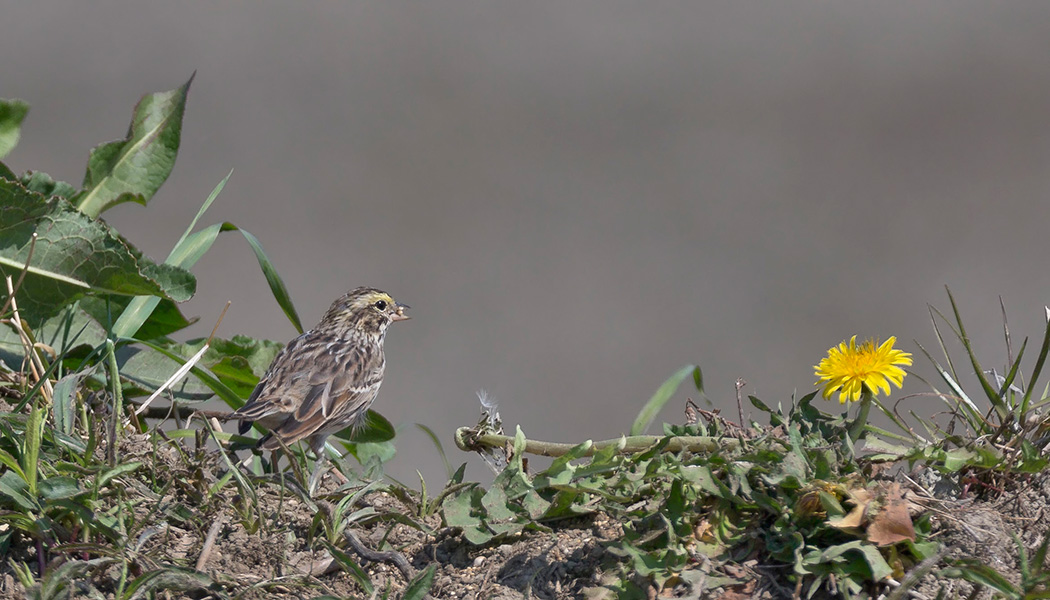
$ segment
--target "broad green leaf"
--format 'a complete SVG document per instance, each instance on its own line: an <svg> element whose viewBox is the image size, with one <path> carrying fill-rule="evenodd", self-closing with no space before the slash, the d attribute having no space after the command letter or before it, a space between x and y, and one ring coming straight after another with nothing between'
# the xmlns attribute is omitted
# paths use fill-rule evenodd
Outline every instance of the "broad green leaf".
<svg viewBox="0 0 1050 600"><path fill-rule="evenodd" d="M0 179L0 276L9 275L17 279L26 266L34 233L37 237L26 277L17 295L22 316L34 327L46 318L58 313L64 306L89 293L105 293L121 295L154 295L181 301L189 299L195 291L196 280L188 271L168 265L156 265L138 257L104 222L90 219L59 197L45 198L41 195L27 190L18 183Z"/></svg>
<svg viewBox="0 0 1050 600"><path fill-rule="evenodd" d="M873 544L858 540L843 544L831 546L825 549L820 555L819 561L822 563L831 562L847 553L854 552L859 552L865 562L870 569L870 574L873 581L879 581L892 574L893 570L884 559L877 547Z"/></svg>
<svg viewBox="0 0 1050 600"><path fill-rule="evenodd" d="M66 476L55 476L40 481L39 486L39 493L42 498L50 501L73 497L81 492L77 480L72 477Z"/></svg>
<svg viewBox="0 0 1050 600"><path fill-rule="evenodd" d="M460 493L448 496L442 503L442 512L448 526L460 528L463 532L464 537L472 544L481 545L491 541L494 535L484 522L485 512L481 504L481 500L485 493L484 489L479 486L475 486L461 491Z"/></svg>
<svg viewBox="0 0 1050 600"><path fill-rule="evenodd" d="M367 442L355 442L353 443L343 443L344 447L357 459L360 464L367 467L371 464L384 464L393 458L396 453L396 448L391 442L379 442L375 443Z"/></svg>
<svg viewBox="0 0 1050 600"><path fill-rule="evenodd" d="M198 363L197 368L205 367L229 390L239 398L247 398L283 345L275 342L255 339L244 336L235 336L231 339L213 338L211 344ZM182 344L170 343L158 344L162 351L151 348L141 348L123 361L120 374L149 390L155 389L164 383L190 357L194 356L204 345L207 340L197 339ZM178 397L190 400L203 400L208 398L213 390L207 382L187 377L177 384L172 391Z"/></svg>
<svg viewBox="0 0 1050 600"><path fill-rule="evenodd" d="M91 152L81 192L75 197L74 204L83 212L93 218L116 204L132 201L145 205L169 176L174 165L180 142L182 121L188 92L193 76L184 85L174 90L144 95L136 107L126 139L100 145Z"/></svg>
<svg viewBox="0 0 1050 600"><path fill-rule="evenodd" d="M208 349L201 358L197 366L207 368L225 386L240 398L247 398L282 347L278 342L259 340L244 336L235 336L231 339L213 338ZM158 343L165 353L145 347L124 362L121 369L122 375L142 384L145 389L155 389L162 384L187 360L198 352L206 344L206 339L197 339L182 343ZM187 378L176 387L177 391L195 394L208 392L208 388ZM180 359L173 359L173 355Z"/></svg>
<svg viewBox="0 0 1050 600"><path fill-rule="evenodd" d="M13 471L6 471L0 477L0 496L7 496L23 510L32 511L38 510L38 506L34 495L30 493L27 483Z"/></svg>
<svg viewBox="0 0 1050 600"><path fill-rule="evenodd" d="M954 448L946 453L944 461L944 468L950 472L955 472L975 462L978 457L977 453L971 450L964 448Z"/></svg>
<svg viewBox="0 0 1050 600"><path fill-rule="evenodd" d="M335 434L336 437L358 443L381 443L393 440L396 435L396 430L388 420L376 411L369 409L366 414L364 422L356 429L350 428L345 429Z"/></svg>
<svg viewBox="0 0 1050 600"><path fill-rule="evenodd" d="M0 158L4 157L17 145L20 136L21 124L28 112L30 105L20 100L6 100L0 99Z"/></svg>
<svg viewBox="0 0 1050 600"><path fill-rule="evenodd" d="M636 418L630 429L630 435L643 435L659 412L686 378L692 375L699 382L699 377L694 372L700 368L695 365L687 365L676 372L663 383L643 407Z"/></svg>
<svg viewBox="0 0 1050 600"><path fill-rule="evenodd" d="M36 192L46 197L59 196L66 199L72 198L77 192L76 188L65 182L53 180L48 174L37 171L29 171L17 180L20 183L27 189L31 191Z"/></svg>
<svg viewBox="0 0 1050 600"><path fill-rule="evenodd" d="M175 302L155 296L113 296L97 297L87 296L80 301L81 308L93 317L104 330L111 331L113 336L117 338L134 337L144 339L155 339L162 338L181 330L198 321L198 317L188 318L184 316ZM133 323L139 327L129 333L125 329L134 325L124 320L124 314L134 311L133 307L144 301L152 308L152 313L143 313L143 320ZM124 321L127 327L119 327Z"/></svg>

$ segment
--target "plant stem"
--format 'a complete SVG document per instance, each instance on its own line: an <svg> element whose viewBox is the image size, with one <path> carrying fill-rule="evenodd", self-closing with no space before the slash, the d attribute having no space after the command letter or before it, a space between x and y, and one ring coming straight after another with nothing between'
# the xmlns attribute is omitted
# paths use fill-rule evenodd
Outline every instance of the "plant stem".
<svg viewBox="0 0 1050 600"><path fill-rule="evenodd" d="M108 461L111 468L117 464L117 453L118 437L121 429L123 408L122 393L118 364L116 360L114 342L110 339L106 339L106 346L109 374L113 398L113 402L110 428L109 445L107 449Z"/></svg>
<svg viewBox="0 0 1050 600"><path fill-rule="evenodd" d="M740 439L704 436L672 436L663 451L672 452L687 450L695 452L710 452L718 450L734 450L740 448ZM470 428L462 427L456 431L455 440L457 447L464 451L476 451L482 448L504 448L509 444L513 445L514 437L491 433L478 435ZM590 456L603 449L613 446L623 445L619 452L625 454L641 452L650 448L663 440L666 436L631 436L595 442L583 456ZM524 452L542 456L554 457L563 455L579 444L526 440Z"/></svg>
<svg viewBox="0 0 1050 600"><path fill-rule="evenodd" d="M861 396L859 411L849 428L848 433L850 441L854 443L863 438L873 398L870 392L865 389Z"/></svg>

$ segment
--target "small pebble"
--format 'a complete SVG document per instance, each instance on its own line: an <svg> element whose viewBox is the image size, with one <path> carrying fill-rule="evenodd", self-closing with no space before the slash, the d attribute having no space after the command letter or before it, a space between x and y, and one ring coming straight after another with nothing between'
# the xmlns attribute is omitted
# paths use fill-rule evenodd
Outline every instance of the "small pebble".
<svg viewBox="0 0 1050 600"><path fill-rule="evenodd" d="M508 544L503 544L498 547L498 551L505 556L510 556L513 552L514 549L512 545Z"/></svg>

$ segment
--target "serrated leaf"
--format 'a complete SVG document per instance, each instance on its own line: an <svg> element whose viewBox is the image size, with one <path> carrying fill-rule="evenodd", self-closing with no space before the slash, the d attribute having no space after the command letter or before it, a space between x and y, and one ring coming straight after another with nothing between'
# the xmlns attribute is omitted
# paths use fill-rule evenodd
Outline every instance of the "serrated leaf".
<svg viewBox="0 0 1050 600"><path fill-rule="evenodd" d="M484 510L481 505L481 500L486 490L476 486L463 490L459 493L448 496L442 504L442 513L448 526L461 529L465 538L469 542L476 545L482 545L491 540L494 536L483 520Z"/></svg>
<svg viewBox="0 0 1050 600"><path fill-rule="evenodd" d="M0 158L5 157L17 144L20 137L21 125L29 110L29 105L22 100L6 100L0 99Z"/></svg>
<svg viewBox="0 0 1050 600"><path fill-rule="evenodd" d="M180 142L182 121L187 95L193 76L184 85L174 90L145 95L136 106L127 136L123 140L102 144L93 150L89 159L82 190L74 199L74 204L89 217L96 217L109 208L123 202L134 201L145 205L169 176L174 165Z"/></svg>
<svg viewBox="0 0 1050 600"><path fill-rule="evenodd" d="M195 278L188 271L167 265L155 265L139 257L103 222L90 219L60 197L46 198L14 182L0 179L0 275L10 275L16 279L25 268L34 232L37 236L27 275L17 295L23 318L33 326L88 293L105 293L121 295L153 295L183 302L191 297L196 285Z"/></svg>
<svg viewBox="0 0 1050 600"><path fill-rule="evenodd" d="M47 173L36 171L28 171L17 180L27 189L38 193L46 197L55 196L60 196L66 199L72 198L76 193L76 188L65 182L53 180Z"/></svg>

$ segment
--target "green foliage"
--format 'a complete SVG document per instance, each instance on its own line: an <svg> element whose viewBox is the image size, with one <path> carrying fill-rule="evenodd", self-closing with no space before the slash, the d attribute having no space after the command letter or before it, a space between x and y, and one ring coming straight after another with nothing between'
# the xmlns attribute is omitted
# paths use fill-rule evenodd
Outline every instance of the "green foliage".
<svg viewBox="0 0 1050 600"><path fill-rule="evenodd" d="M531 530L544 531L560 519L600 513L623 525L623 537L609 548L618 559L619 580L603 586L620 594L640 594L644 588L692 587L691 594L740 583L730 570L718 572L719 568L757 556L761 562L784 565L810 598L834 586L848 597L866 598L873 585L903 566L925 560L937 547L922 540L923 530L892 542L877 528L887 523L905 530L913 527L909 518L885 509L901 497L896 489L867 479L863 462L846 442L850 421L825 414L813 406L814 392L784 408L773 409L755 397L751 403L767 415L772 426L743 428L710 413L708 421L665 427L665 436L642 451L627 451L627 437L615 444L583 442L555 459L549 468L529 475L521 456L528 442L518 428L507 466L488 489L469 484L447 494L441 505L446 524L460 529L467 540L478 545L502 542ZM684 447L680 439L724 439L709 451L669 450ZM692 370L675 374L678 381Z"/></svg>
<svg viewBox="0 0 1050 600"><path fill-rule="evenodd" d="M222 452L225 474L213 480L214 457L200 428L154 432L154 444L169 434L173 440L163 443L183 461L177 468L158 460L131 460L121 454L121 438L147 427L133 416L131 400L168 386L162 399L182 404L218 397L233 408L242 405L282 345L245 336L178 342L170 338L197 320L183 315L177 304L193 296L197 282L190 271L223 232L236 232L250 245L277 304L297 331L303 330L290 295L257 237L229 222L197 226L230 177L218 183L163 263L154 262L98 216L122 202L148 203L171 173L178 150L189 82L174 90L147 95L137 104L126 139L98 146L92 151L80 189L36 171L18 176L0 162L0 373L5 399L15 398L14 411L0 413L0 554L27 544L35 549L36 561L8 563L32 598L61 598L76 594L118 598L151 597L163 589L227 597L227 586L185 565L153 557L141 547L161 523L197 529L228 492L236 493L232 509L248 531L266 531L274 517L261 512L255 481ZM394 427L378 413L371 413L364 430L342 433L359 459L380 465L393 454ZM16 145L27 106L17 101L0 101L0 158ZM369 515L353 506L358 497L347 493L326 525L326 544L336 541L336 531ZM211 431L211 440L220 446L245 437ZM176 487L184 502L153 503ZM169 383L169 377L185 365L190 377ZM188 451L180 441L193 438L196 448ZM302 491L302 485L289 481L288 488Z"/></svg>
<svg viewBox="0 0 1050 600"><path fill-rule="evenodd" d="M663 407L667 403L683 381L692 374L698 390L702 393L702 378L700 368L695 365L686 365L680 369L662 384L640 411L630 430L630 436L643 434Z"/></svg>
<svg viewBox="0 0 1050 600"><path fill-rule="evenodd" d="M1050 312L1047 317L1039 353L1027 379L1023 374L1022 365L1028 340L1024 339L1019 349L1014 351L1004 308L1002 314L1007 353L1005 375L984 369L966 332L960 310L949 290L952 320L931 307L930 311L936 337L944 355L943 365L920 345L921 350L934 366L939 376L948 389L944 392L931 383L933 395L945 404L950 419L945 424L910 413L911 418L921 427L921 433L904 424L900 416L882 408L906 435L902 436L878 430L880 437L869 440L868 448L877 452L873 460L929 464L944 473L986 484L981 489L993 490L1001 487L994 482L1013 475L1041 473L1050 463L1040 447L1045 446L1046 435L1050 428L1044 414L1050 402L1045 390L1039 397L1035 395L1050 346ZM941 327L946 325L965 352L964 360L973 370L966 374L976 377L979 394L968 393L962 384L963 378L949 349L949 340L942 334Z"/></svg>
<svg viewBox="0 0 1050 600"><path fill-rule="evenodd" d="M420 491L381 482L383 466L395 453L393 424L371 410L363 428L337 433L326 453L339 459L338 445L363 466L367 484L340 460L334 466L354 482L316 499L309 458L301 445L286 449L292 473L262 472L259 456L249 471L228 454L209 449L254 443L254 439L196 426L152 432L153 456L133 460L121 455L121 438L149 429L133 416L136 401L155 392L178 407L216 397L233 409L241 406L282 346L245 336L177 341L171 338L197 320L184 316L177 305L195 293L194 267L222 232L238 232L252 249L276 303L297 331L303 330L289 293L256 236L228 222L197 226L230 178L217 184L164 262L156 264L98 216L124 201L146 205L171 173L177 152L190 82L172 91L146 95L136 106L127 138L94 148L80 188L34 171L18 176L0 162L0 277L5 278L0 328L0 382L15 408L0 418L0 555L21 547L24 557L7 563L30 597L153 597L162 589L216 597L233 597L233 583L206 575L193 565L150 554L145 542L159 532L155 524L217 531L224 507L249 535L277 530L285 503L305 506L314 516L308 537L311 550L326 550L368 597L389 597L355 561L347 546L350 527L363 524L401 525L436 535L435 515L474 545L504 543L532 532L550 533L559 521L600 516L622 527L622 535L608 545L611 559L597 595L701 594L742 584L736 565L753 561L781 569L800 597L815 598L830 590L844 599L870 597L879 583L941 560L927 516L912 522L898 488L875 476L877 463L922 464L976 490L1002 490L1012 477L1041 473L1050 463L1043 453L1050 427L1043 416L1050 399L1034 392L1050 349L1050 316L1033 369L1022 370L1027 340L1014 353L1004 319L1008 354L1005 375L983 371L951 294L952 320L930 309L945 365L932 360L948 391L933 391L951 410L947 425L912 415L911 421L877 404L901 433L885 431L849 414L831 415L814 406L815 392L774 408L754 396L748 400L769 424L730 422L707 410L685 424L665 425L661 437L642 436L689 376L702 397L702 373L695 364L682 367L657 388L630 426L631 437L575 444L536 444L518 428L513 439L500 437L498 420L485 418L475 432L455 438L462 448L499 438L505 466L489 487L464 480L465 465L453 472L436 433L423 426L445 461L449 480L435 496L420 475ZM1020 584L974 559L956 559L940 575L964 579L1012 599L1050 597L1045 567L1050 535L1031 557L1018 539ZM0 100L0 158L16 146L27 107L22 102ZM953 333L977 379L979 394L968 394L941 330L944 325ZM403 598L425 598L435 579L433 564L408 580ZM380 490L398 498L409 510L396 513L361 504L366 495ZM555 459L546 469L532 473L523 454L536 448ZM277 514L264 510L260 486L277 484L280 496ZM178 457L168 463L158 458L162 449ZM26 548L35 549L35 561L24 561Z"/></svg>
<svg viewBox="0 0 1050 600"><path fill-rule="evenodd" d="M145 95L137 105L125 139L98 145L91 153L81 190L70 200L81 212L91 218L97 217L107 209L124 202L135 202L145 206L168 177L173 169L180 142L182 121L189 89L192 78L176 90Z"/></svg>
<svg viewBox="0 0 1050 600"><path fill-rule="evenodd" d="M66 200L58 196L47 197L26 188L19 182L0 179L0 228L5 233L0 239L0 275L20 276L32 252L32 261L17 296L24 317L33 327L87 293L122 295L154 295L178 301L188 300L195 290L195 278L188 272L180 268L152 263L131 249L112 228L83 214Z"/></svg>
<svg viewBox="0 0 1050 600"><path fill-rule="evenodd" d="M20 137L21 124L28 112L29 108L28 104L19 100L0 100L0 158L5 157L17 144Z"/></svg>
<svg viewBox="0 0 1050 600"><path fill-rule="evenodd" d="M1016 534L1012 534L1018 549L1018 564L1021 581L1015 585L992 567L976 559L963 557L950 562L952 566L941 571L942 576L962 579L993 590L1003 598L1011 600L1032 600L1050 598L1050 570L1046 570L1046 561L1050 540L1050 533L1048 533L1033 555L1029 556L1024 544Z"/></svg>

